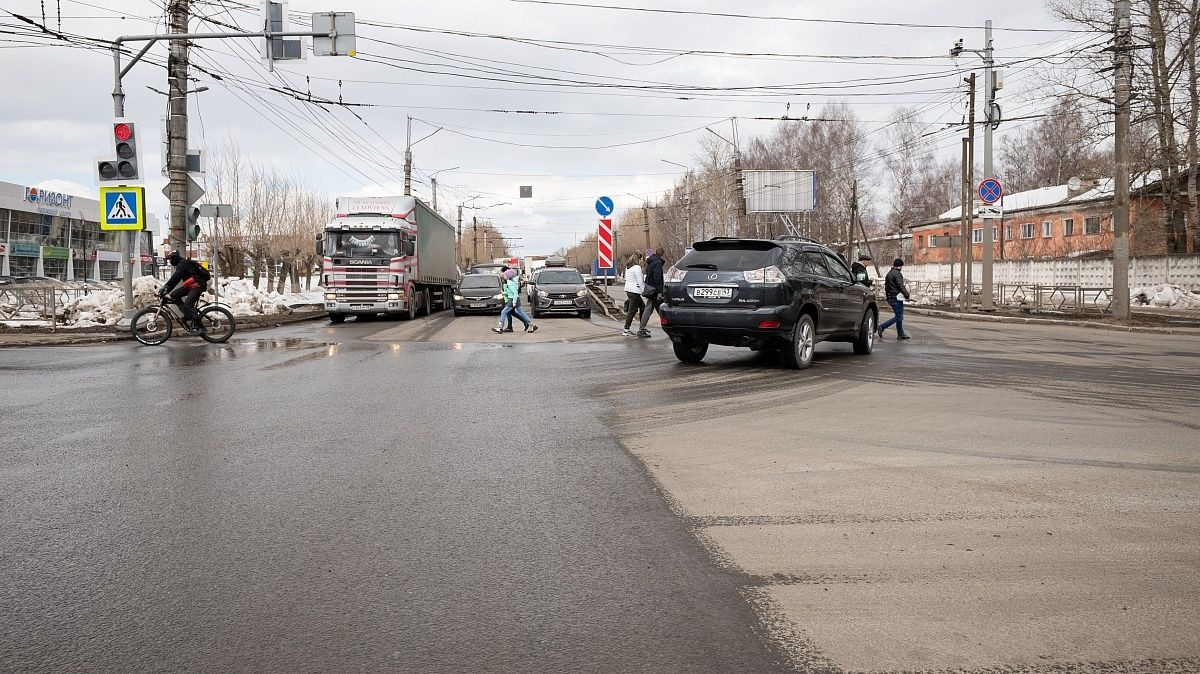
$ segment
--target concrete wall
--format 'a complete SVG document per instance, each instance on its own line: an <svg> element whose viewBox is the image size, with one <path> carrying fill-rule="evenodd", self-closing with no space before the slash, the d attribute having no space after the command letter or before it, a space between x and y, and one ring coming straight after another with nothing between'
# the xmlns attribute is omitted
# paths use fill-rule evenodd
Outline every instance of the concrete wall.
<svg viewBox="0 0 1200 674"><path fill-rule="evenodd" d="M1011 260L994 262L993 282L997 284L1059 285L1109 288L1112 284L1112 259L1076 260ZM1189 290L1200 291L1200 256L1160 256L1131 258L1129 279L1130 287L1156 285L1168 283L1177 285ZM950 282L952 267L956 278L958 273L957 264L911 264L904 267L904 276L912 281ZM981 265L977 260L972 266L973 283L981 283Z"/></svg>

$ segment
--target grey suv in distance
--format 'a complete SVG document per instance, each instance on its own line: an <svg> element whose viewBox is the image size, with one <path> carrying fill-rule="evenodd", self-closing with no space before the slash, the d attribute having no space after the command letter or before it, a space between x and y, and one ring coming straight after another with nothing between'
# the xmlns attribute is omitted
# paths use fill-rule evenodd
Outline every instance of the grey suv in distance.
<svg viewBox="0 0 1200 674"><path fill-rule="evenodd" d="M533 318L552 313L573 313L585 319L591 316L590 300L585 282L578 271L570 267L547 266L538 271L529 284L529 295Z"/></svg>
<svg viewBox="0 0 1200 674"><path fill-rule="evenodd" d="M802 369L810 367L817 341L853 342L855 354L869 354L873 347L879 310L871 290L854 282L846 263L830 249L813 240L793 238L775 240L716 238L695 243L692 250L665 273L665 302L662 308L663 329L672 341L676 356L685 363L701 363L710 344L779 350L787 367Z"/></svg>

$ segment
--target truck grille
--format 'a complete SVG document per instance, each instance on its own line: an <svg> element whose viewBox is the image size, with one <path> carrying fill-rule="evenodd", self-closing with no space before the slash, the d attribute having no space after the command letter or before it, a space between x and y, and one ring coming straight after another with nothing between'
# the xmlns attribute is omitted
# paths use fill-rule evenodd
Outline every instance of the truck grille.
<svg viewBox="0 0 1200 674"><path fill-rule="evenodd" d="M334 267L328 282L329 289L336 292L340 300L355 301L385 301L391 285L390 274L388 268L383 266L356 266L347 268L339 267Z"/></svg>

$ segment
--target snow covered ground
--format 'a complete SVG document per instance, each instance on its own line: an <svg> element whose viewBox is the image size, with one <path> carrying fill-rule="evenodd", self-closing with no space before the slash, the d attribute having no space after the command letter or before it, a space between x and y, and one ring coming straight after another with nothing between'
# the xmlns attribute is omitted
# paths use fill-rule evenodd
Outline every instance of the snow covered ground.
<svg viewBox="0 0 1200 674"><path fill-rule="evenodd" d="M289 313L295 309L308 306L317 307L321 305L323 289L316 287L309 292L281 294L264 289L265 280L256 287L249 279L221 278L217 290L219 302L229 308L235 316L269 315ZM61 310L59 328L89 328L115 325L121 318L124 302L124 294L118 283L114 283L70 300ZM157 291L163 285L160 280L144 275L133 280L133 300L135 308L140 309L157 302ZM30 312L24 312L15 317L21 319L0 322L11 327L50 326L50 321ZM202 295L202 301L214 302L218 300L210 290Z"/></svg>
<svg viewBox="0 0 1200 674"><path fill-rule="evenodd" d="M1200 293L1191 292L1173 284L1164 284L1159 286L1138 287L1130 290L1130 301L1133 306L1141 306L1184 309L1200 309Z"/></svg>

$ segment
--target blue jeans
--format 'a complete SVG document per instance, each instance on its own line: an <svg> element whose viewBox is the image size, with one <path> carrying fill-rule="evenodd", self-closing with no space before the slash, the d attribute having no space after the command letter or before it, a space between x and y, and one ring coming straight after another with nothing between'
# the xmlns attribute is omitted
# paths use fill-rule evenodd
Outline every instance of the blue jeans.
<svg viewBox="0 0 1200 674"><path fill-rule="evenodd" d="M898 299L889 299L888 302L895 313L894 317L879 326L879 330L881 333L893 324L896 325L898 335L904 335L903 321L904 309L904 303Z"/></svg>
<svg viewBox="0 0 1200 674"><path fill-rule="evenodd" d="M506 304L499 318L499 326L503 328L506 320L510 320L511 316L514 315L528 328L533 322L525 313L519 305Z"/></svg>

